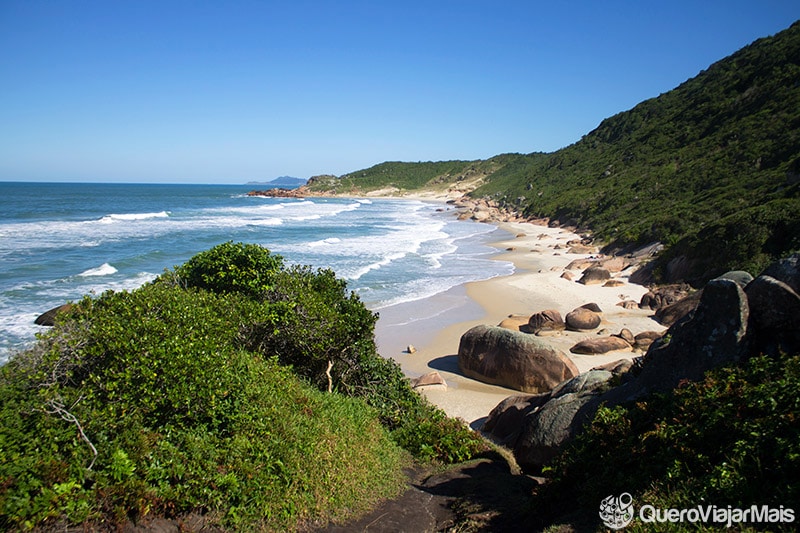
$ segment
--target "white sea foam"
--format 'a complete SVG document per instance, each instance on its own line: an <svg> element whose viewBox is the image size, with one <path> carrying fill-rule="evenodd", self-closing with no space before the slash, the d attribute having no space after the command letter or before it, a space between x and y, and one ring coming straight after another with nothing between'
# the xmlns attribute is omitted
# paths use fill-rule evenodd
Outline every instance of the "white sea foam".
<svg viewBox="0 0 800 533"><path fill-rule="evenodd" d="M83 272L79 274L79 276L86 277L104 276L114 274L118 272L117 268L114 267L108 263L104 263L98 267L88 269Z"/></svg>
<svg viewBox="0 0 800 533"><path fill-rule="evenodd" d="M165 211L150 213L111 214L107 215L101 218L99 222L107 224L123 221L132 221L145 220L155 218L165 218L169 217L169 212Z"/></svg>
<svg viewBox="0 0 800 533"><path fill-rule="evenodd" d="M353 272L342 272L341 274L344 279L351 281L356 281L369 272L376 270L388 265L397 260L404 258L408 254L401 252L387 255L380 260L369 264L360 268L355 269Z"/></svg>
<svg viewBox="0 0 800 533"><path fill-rule="evenodd" d="M336 237L330 237L324 239L312 242L306 243L306 246L313 248L339 243L341 242L341 239Z"/></svg>

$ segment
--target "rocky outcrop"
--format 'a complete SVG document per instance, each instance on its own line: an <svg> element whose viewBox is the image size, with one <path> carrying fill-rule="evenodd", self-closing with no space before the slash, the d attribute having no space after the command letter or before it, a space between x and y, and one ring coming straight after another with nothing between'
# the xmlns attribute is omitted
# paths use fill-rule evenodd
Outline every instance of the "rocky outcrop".
<svg viewBox="0 0 800 533"><path fill-rule="evenodd" d="M247 193L248 196L275 197L276 198L297 198L301 199L311 195L310 191L307 186L302 186L296 189L275 188L264 190L254 190Z"/></svg>
<svg viewBox="0 0 800 533"><path fill-rule="evenodd" d="M639 307L643 309L648 308L655 311L673 304L683 299L691 293L691 288L687 285L680 284L678 285L669 285L660 287L652 290L643 295L639 303Z"/></svg>
<svg viewBox="0 0 800 533"><path fill-rule="evenodd" d="M492 410L483 426L483 430L513 450L517 462L525 470L535 472L555 457L561 450L566 442L576 435L593 414L594 410L585 407L607 388L613 374L604 370L593 370L566 381L549 393L506 399Z"/></svg>
<svg viewBox="0 0 800 533"><path fill-rule="evenodd" d="M656 332L645 332L634 337L638 346L651 343L646 353L633 368L617 364L587 373L593 375L582 382L583 375L555 388L551 393L506 400L493 409L483 429L504 441L514 452L518 462L529 472L536 472L559 452L569 440L579 433L600 405L612 406L632 401L657 392L667 392L687 382L701 380L709 370L724 365L737 364L755 354L800 353L800 295L796 289L800 284L800 256L796 255L771 266L760 276L749 282L747 273L734 273L710 281L698 295L695 308L677 320L662 336ZM620 376L621 384L613 386L608 375L602 378L591 373L612 369ZM623 343L628 335L621 332L614 337ZM502 428L502 435L495 435L494 428ZM511 420L520 425L512 427Z"/></svg>
<svg viewBox="0 0 800 533"><path fill-rule="evenodd" d="M571 378L578 374L578 369L565 354L534 336L497 327L480 325L472 328L461 337L458 352L459 369L467 376L488 383L503 386L524 392L537 393L548 391L563 381Z"/></svg>

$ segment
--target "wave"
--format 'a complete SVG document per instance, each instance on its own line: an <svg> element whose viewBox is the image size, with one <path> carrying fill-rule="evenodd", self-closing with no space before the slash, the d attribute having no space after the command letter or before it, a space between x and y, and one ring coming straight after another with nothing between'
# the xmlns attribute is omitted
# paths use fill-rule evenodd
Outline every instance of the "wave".
<svg viewBox="0 0 800 533"><path fill-rule="evenodd" d="M390 264L395 261L406 257L407 253L403 252L390 254L378 261L369 264L356 270L356 271L350 274L344 274L343 277L347 280L352 281L356 281L366 274L374 270L377 270Z"/></svg>
<svg viewBox="0 0 800 533"><path fill-rule="evenodd" d="M108 263L105 263L98 267L91 268L79 274L79 276L84 277L104 276L113 274L119 271L114 267Z"/></svg>
<svg viewBox="0 0 800 533"><path fill-rule="evenodd" d="M341 242L341 239L336 237L327 238L320 240L316 241L307 243L306 246L314 248L317 247L322 246L339 243Z"/></svg>
<svg viewBox="0 0 800 533"><path fill-rule="evenodd" d="M107 224L123 221L135 221L156 218L165 218L169 217L169 212L165 211L160 211L162 212L148 213L113 214L106 215L99 220L99 222Z"/></svg>

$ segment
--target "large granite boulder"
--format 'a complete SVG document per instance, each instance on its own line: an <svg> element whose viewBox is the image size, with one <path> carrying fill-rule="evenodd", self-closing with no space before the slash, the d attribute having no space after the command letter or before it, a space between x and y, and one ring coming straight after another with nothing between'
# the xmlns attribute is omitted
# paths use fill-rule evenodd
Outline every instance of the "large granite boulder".
<svg viewBox="0 0 800 533"><path fill-rule="evenodd" d="M793 289L796 293L800 294L800 254L794 254L789 257L776 262L770 265L762 274L773 278L783 282Z"/></svg>
<svg viewBox="0 0 800 533"><path fill-rule="evenodd" d="M602 319L599 313L585 306L575 309L566 315L565 322L567 329L574 331L589 331L595 329L600 326Z"/></svg>
<svg viewBox="0 0 800 533"><path fill-rule="evenodd" d="M800 351L800 295L789 284L767 275L761 275L747 286L746 291L751 311L750 317L755 351L776 355L782 352L793 353Z"/></svg>
<svg viewBox="0 0 800 533"><path fill-rule="evenodd" d="M577 354L590 355L599 355L614 351L622 350L631 351L632 345L620 336L611 336L598 337L583 340L577 343L570 348L570 352Z"/></svg>
<svg viewBox="0 0 800 533"><path fill-rule="evenodd" d="M609 270L598 266L593 266L586 269L578 282L585 285L601 284L610 279L611 277Z"/></svg>
<svg viewBox="0 0 800 533"><path fill-rule="evenodd" d="M661 324L665 326L670 326L696 309L702 296L702 290L691 294L673 303L657 309L654 315L655 319Z"/></svg>
<svg viewBox="0 0 800 533"><path fill-rule="evenodd" d="M651 345L642 362L642 371L637 380L644 389L665 391L673 389L683 380L695 381L701 379L706 371L724 364L737 361L747 354L746 336L750 312L747 296L736 282L724 279L716 279L707 283L695 311L671 326L661 339Z"/></svg>
<svg viewBox="0 0 800 533"><path fill-rule="evenodd" d="M561 384L549 393L536 395L507 398L491 411L482 429L511 448L517 461L525 471L534 472L540 469L559 453L567 441L576 435L594 413L596 400L602 391L608 388L608 382L613 377L613 373L603 370L591 370Z"/></svg>
<svg viewBox="0 0 800 533"><path fill-rule="evenodd" d="M534 314L529 317L528 326L530 331L538 335L543 335L556 333L564 330L566 327L564 320L558 310L549 309Z"/></svg>
<svg viewBox="0 0 800 533"><path fill-rule="evenodd" d="M458 352L459 369L467 376L488 383L502 386L529 393L539 393L549 391L564 380L570 379L579 373L577 367L565 354L534 336L497 327L481 325L472 328L461 336Z"/></svg>

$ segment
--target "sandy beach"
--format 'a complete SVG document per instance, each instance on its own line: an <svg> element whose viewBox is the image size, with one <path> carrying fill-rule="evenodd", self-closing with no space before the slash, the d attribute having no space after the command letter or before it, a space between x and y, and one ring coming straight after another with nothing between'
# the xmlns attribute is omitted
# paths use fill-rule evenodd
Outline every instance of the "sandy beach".
<svg viewBox="0 0 800 533"><path fill-rule="evenodd" d="M435 370L445 379L447 386L422 387L418 389L450 415L463 419L477 430L489 412L506 397L524 393L463 377L458 368L457 355L460 338L465 331L478 324L497 325L511 314L527 316L548 309L556 309L563 315L589 302L601 307L603 322L598 330L587 332L564 331L558 335L541 337L568 355L582 372L612 361L642 355L633 351L618 351L602 355L579 355L569 352L570 347L587 338L618 333L625 327L636 334L646 331L664 331L663 327L653 319L651 310L626 309L618 304L626 300L638 302L648 289L628 282L632 268L611 275L622 284L615 287L579 284L581 270L571 270L573 281L562 278L565 268L576 259L589 258L593 255L569 253L567 243L581 237L567 230L528 223L499 223L494 246L502 251L493 259L513 263L516 271L511 275L468 284L420 302L413 302L381 311L376 336L380 353L397 361L409 377L416 377ZM409 343L417 349L416 353L407 353Z"/></svg>

